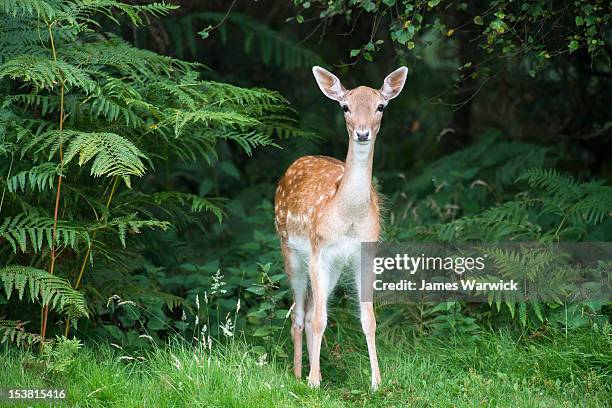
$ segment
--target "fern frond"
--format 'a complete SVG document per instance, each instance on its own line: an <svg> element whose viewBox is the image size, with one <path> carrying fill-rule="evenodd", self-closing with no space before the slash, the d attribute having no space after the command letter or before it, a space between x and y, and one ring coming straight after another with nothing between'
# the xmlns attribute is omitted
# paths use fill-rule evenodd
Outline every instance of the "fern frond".
<svg viewBox="0 0 612 408"><path fill-rule="evenodd" d="M550 193L569 198L576 198L580 193L577 183L569 177L561 174L557 171L553 169L532 168L527 170L517 178L517 181L526 180L530 186L543 189Z"/></svg>
<svg viewBox="0 0 612 408"><path fill-rule="evenodd" d="M270 135L254 131L248 133L236 132L229 131L227 132L222 132L220 137L227 140L231 140L237 143L244 151L247 155L251 156L253 149L258 147L269 146L274 146L278 147L278 145L274 143Z"/></svg>
<svg viewBox="0 0 612 408"><path fill-rule="evenodd" d="M551 194L552 199L547 201L544 206L544 213L554 213L569 218L576 218L576 221L594 225L601 222L612 214L612 187L603 185L597 181L581 183L552 169L533 168L525 171L518 179L527 181L530 186L542 189Z"/></svg>
<svg viewBox="0 0 612 408"><path fill-rule="evenodd" d="M262 125L258 129L263 133L267 135L271 138L280 139L298 138L300 142L322 140L323 138L323 134L315 131L304 129L297 123L297 120L285 113L280 112L278 113L268 112L264 117Z"/></svg>
<svg viewBox="0 0 612 408"><path fill-rule="evenodd" d="M65 166L78 154L78 163L81 167L91 161L92 162L90 174L96 177L107 176L105 177L120 176L131 189L130 176L140 176L144 175L146 168L141 159L148 159L132 142L121 136L114 133L104 132L82 132L71 130L58 131L52 130L40 134L31 138L30 142L23 148L22 154L26 154L31 149L36 148L38 152L49 150L49 160L55 155L61 145L69 144L64 154L63 162Z"/></svg>
<svg viewBox="0 0 612 408"><path fill-rule="evenodd" d="M174 109L169 116L173 123L175 135L178 139L188 125L195 125L207 127L219 126L223 126L243 128L258 125L260 122L252 116L245 115L236 111L218 111L207 109L203 109L192 111L186 111L178 109Z"/></svg>
<svg viewBox="0 0 612 408"><path fill-rule="evenodd" d="M138 219L137 214L133 213L126 216L115 218L109 221L107 225L110 227L116 227L118 237L124 248L126 245L126 237L127 233L136 234L140 233L142 228L157 228L165 230L171 226L169 222L152 219L150 220L144 220Z"/></svg>
<svg viewBox="0 0 612 408"><path fill-rule="evenodd" d="M112 36L104 41L88 42L80 42L69 48L60 50L59 55L66 60L76 64L91 66L105 66L116 70L123 76L142 82L148 82L161 77L168 77L186 73L201 65L195 63L191 63L160 55L148 50L136 48L119 38Z"/></svg>
<svg viewBox="0 0 612 408"><path fill-rule="evenodd" d="M34 91L27 94L19 94L13 95L9 98L6 101L7 106L19 106L27 109L35 106L39 108L42 116L44 116L50 113L55 112L59 109L59 97L56 95L44 95Z"/></svg>
<svg viewBox="0 0 612 408"><path fill-rule="evenodd" d="M33 251L37 252L41 251L44 243L48 246L52 246L53 236L53 228L54 220L51 218L22 213L12 217L6 217L0 227L0 239L7 240L12 247L14 252L20 250L25 253L30 242ZM87 231L81 227L61 220L57 222L56 235L56 239L55 243L73 249L77 249L79 244L83 242L89 244L91 240Z"/></svg>
<svg viewBox="0 0 612 408"><path fill-rule="evenodd" d="M501 205L489 208L480 215L465 217L443 224L436 224L429 227L423 227L421 231L428 231L425 235L446 241L457 239L464 240L473 240L495 242L507 239L516 240L520 238L529 238L533 239L539 236L541 228L529 220L529 215L525 202L515 201L510 201Z"/></svg>
<svg viewBox="0 0 612 408"><path fill-rule="evenodd" d="M83 90L86 94L92 92L95 88L95 83L86 71L61 60L55 61L39 56L22 55L11 59L3 63L0 67L0 79L7 77L33 83L36 87L52 89L63 84L68 87L75 87Z"/></svg>
<svg viewBox="0 0 612 408"><path fill-rule="evenodd" d="M59 173L59 165L56 163L49 162L36 166L34 166L27 170L22 171L11 177L7 182L7 187L10 192L25 191L28 185L33 192L36 188L39 191L52 190L54 181Z"/></svg>
<svg viewBox="0 0 612 408"><path fill-rule="evenodd" d="M285 104L287 101L277 92L259 88L244 88L225 83L221 83L213 81L205 81L202 84L207 92L207 97L210 102L219 106L229 104L245 106L255 105L259 105L264 107L272 105Z"/></svg>
<svg viewBox="0 0 612 408"><path fill-rule="evenodd" d="M582 269L568 263L571 256L555 247L533 246L519 248L506 249L502 247L490 247L482 250L493 263L498 272L495 276L490 277L490 281L497 281L500 276L522 282L524 294L503 294L507 301L514 301L545 302L549 304L560 304L573 292L571 285L582 280ZM539 306L532 306L536 312L536 316L541 320L541 312L535 309ZM500 297L500 292L493 295Z"/></svg>
<svg viewBox="0 0 612 408"><path fill-rule="evenodd" d="M117 11L122 15L128 18L133 25L137 26L142 26L146 21L142 18L148 15L155 17L159 17L167 14L171 11L178 8L178 5L169 4L162 2L158 2L142 5L134 5L118 1L110 0L103 0L87 1L79 0L70 2L59 17L72 21L77 21L82 20L89 21L89 16L96 14L102 14L116 23L119 23L113 11Z"/></svg>
<svg viewBox="0 0 612 408"><path fill-rule="evenodd" d="M39 29L41 28L29 18L14 16L0 14L0 64L16 56L31 55L49 58L49 50L43 46L49 39L48 31ZM55 37L60 41L68 40L73 34L73 30L66 27L53 27L52 31Z"/></svg>
<svg viewBox="0 0 612 408"><path fill-rule="evenodd" d="M101 116L110 122L116 121L122 119L128 128L145 127L145 121L140 111L132 109L131 102L135 100L142 100L142 96L136 88L123 79L108 77L103 85L97 88L91 95L89 99L90 104L85 104L83 109L85 114L89 113L93 121Z"/></svg>
<svg viewBox="0 0 612 408"><path fill-rule="evenodd" d="M72 317L88 316L88 311L83 294L73 289L68 281L57 276L36 268L18 265L11 265L0 268L0 277L8 300L11 297L13 290L17 290L18 298L22 300L27 287L31 302L39 301L43 305L47 305L59 311L65 311Z"/></svg>
<svg viewBox="0 0 612 408"><path fill-rule="evenodd" d="M162 97L159 101L169 101L168 95L172 97L172 106L178 106L192 110L196 110L206 103L205 96L197 90L201 84L195 80L192 82L188 80L192 78L184 78L178 84L174 81L163 79L147 83L146 86L146 90L151 94L153 98Z"/></svg>
<svg viewBox="0 0 612 408"><path fill-rule="evenodd" d="M64 164L69 163L75 156L79 156L78 163L81 167L92 160L91 173L94 177L108 176L120 176L131 189L130 176L143 176L146 169L141 159L146 157L134 144L125 138L114 133L89 133L73 131L54 131L46 134L52 137L55 135L69 138L70 142L64 154Z"/></svg>
<svg viewBox="0 0 612 408"><path fill-rule="evenodd" d="M52 20L61 10L57 2L56 1L36 0L2 0L0 3L0 9L3 13L11 15L15 17L19 16L28 15L35 16L44 20Z"/></svg>
<svg viewBox="0 0 612 408"><path fill-rule="evenodd" d="M575 203L574 208L577 214L588 224L593 225L600 223L605 219L612 215L612 187L608 186L604 186L599 182L590 182L580 186L584 194L582 199Z"/></svg>
<svg viewBox="0 0 612 408"><path fill-rule="evenodd" d="M44 341L40 335L26 332L24 327L29 321L7 320L0 317L0 344L7 342L14 343L17 347L24 346L29 346Z"/></svg>

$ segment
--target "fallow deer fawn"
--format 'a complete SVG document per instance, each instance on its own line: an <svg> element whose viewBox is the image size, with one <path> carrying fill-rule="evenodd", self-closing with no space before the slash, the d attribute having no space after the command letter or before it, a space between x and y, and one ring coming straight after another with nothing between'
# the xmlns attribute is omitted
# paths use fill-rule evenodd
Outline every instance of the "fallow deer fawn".
<svg viewBox="0 0 612 408"><path fill-rule="evenodd" d="M301 379L302 363L302 334L305 326L310 365L308 381L312 387L320 386L320 351L322 338L327 322L327 300L338 280L343 267L348 263L354 270L359 298L361 324L366 337L371 369L371 387L375 390L381 382L375 343L376 323L372 301L361 301L360 242L374 242L379 240L379 198L371 183L374 146L386 104L401 92L407 76L407 67L401 67L387 76L379 90L363 86L350 90L345 89L337 77L323 68L315 66L312 71L323 94L339 103L343 110L349 139L346 162L323 156L307 156L299 158L288 169L280 181L275 196L275 223L280 238L286 273L290 280L294 298L291 333L294 345L294 375Z"/></svg>

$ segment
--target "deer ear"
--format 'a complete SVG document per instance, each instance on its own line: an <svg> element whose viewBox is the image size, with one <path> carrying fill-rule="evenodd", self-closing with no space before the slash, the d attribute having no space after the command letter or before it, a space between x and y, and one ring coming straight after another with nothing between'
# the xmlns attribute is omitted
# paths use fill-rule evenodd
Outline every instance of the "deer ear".
<svg viewBox="0 0 612 408"><path fill-rule="evenodd" d="M392 99L398 96L402 90L405 83L407 77L408 69L404 65L391 73L386 77L380 91L385 99L388 100Z"/></svg>
<svg viewBox="0 0 612 408"><path fill-rule="evenodd" d="M333 100L340 102L344 97L346 90L342 85L339 79L333 74L325 69L315 65L312 69L313 74L316 80L319 87L324 95Z"/></svg>

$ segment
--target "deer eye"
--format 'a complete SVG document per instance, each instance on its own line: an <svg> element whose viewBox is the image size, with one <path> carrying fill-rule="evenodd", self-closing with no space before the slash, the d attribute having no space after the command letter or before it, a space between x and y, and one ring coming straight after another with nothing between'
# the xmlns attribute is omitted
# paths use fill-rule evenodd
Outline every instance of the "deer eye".
<svg viewBox="0 0 612 408"><path fill-rule="evenodd" d="M377 108L377 111L381 112L383 111L385 106L383 104L379 104Z"/></svg>
<svg viewBox="0 0 612 408"><path fill-rule="evenodd" d="M349 112L349 108L348 105L343 105L342 108L345 113L348 112Z"/></svg>

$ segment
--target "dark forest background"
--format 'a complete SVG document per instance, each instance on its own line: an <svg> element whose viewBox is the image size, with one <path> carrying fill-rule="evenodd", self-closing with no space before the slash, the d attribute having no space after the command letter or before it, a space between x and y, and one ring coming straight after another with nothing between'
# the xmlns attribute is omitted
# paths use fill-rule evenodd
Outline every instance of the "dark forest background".
<svg viewBox="0 0 612 408"><path fill-rule="evenodd" d="M287 318L291 304L272 218L274 185L292 161L305 154L322 154L344 159L348 141L340 107L321 94L310 71L313 65L325 66L348 86L380 86L385 75L403 64L410 69L404 92L387 109L376 148L374 177L386 201L384 239L390 241L610 241L612 237L611 141L612 135L612 11L607 1L343 1L181 1L152 5L147 1L4 1L0 1L0 272L0 330L5 340L31 345L64 333L85 339L108 339L132 350L177 335L190 338L245 336L256 353L288 354ZM454 303L379 306L380 329L398 337L474 335L488 328L507 327L518 332L544 333L555 328L570 330L605 325L611 312L607 302L531 302ZM358 334L351 289L340 287L330 315L330 332ZM551 258L524 258L526 268L546 268ZM609 273L609 263L592 273Z"/></svg>

